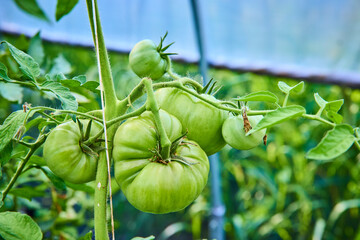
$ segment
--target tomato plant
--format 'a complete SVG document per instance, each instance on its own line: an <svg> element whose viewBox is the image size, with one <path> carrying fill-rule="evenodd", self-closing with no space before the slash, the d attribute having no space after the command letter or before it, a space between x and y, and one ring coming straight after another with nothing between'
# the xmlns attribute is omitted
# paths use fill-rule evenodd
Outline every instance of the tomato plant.
<svg viewBox="0 0 360 240"><path fill-rule="evenodd" d="M171 151L169 160L165 159L160 155L161 147L155 123L151 112L146 112L138 117L129 119L117 129L114 139L114 148L113 153L115 172L115 177L125 195L131 204L141 211L155 213L165 213L178 211L184 208L194 201L202 191L206 184L209 170L209 163L205 152L199 147L197 143L183 138L182 133L182 128L179 120L164 111L160 111L161 119L167 134L170 140L173 144ZM126 138L123 136L133 136Z"/></svg>
<svg viewBox="0 0 360 240"><path fill-rule="evenodd" d="M159 90L155 93L160 107L177 117L180 121L182 123L183 129L187 131L187 135L189 139L196 141L207 154L207 155L211 155L222 149L226 144L222 136L221 131L222 125L227 117L227 113L226 112L211 105L190 94L180 90L172 88L164 88ZM203 94L200 96L212 101L218 101L215 97L207 94Z"/></svg>
<svg viewBox="0 0 360 240"><path fill-rule="evenodd" d="M98 158L98 154L96 151L95 146L87 146L84 142L98 133L102 128L100 124L95 122L93 124L89 124L89 120L81 120L79 125L72 121L60 124L53 130L51 132L45 141L43 153L47 165L55 174L63 179L72 183L85 183L95 179Z"/></svg>
<svg viewBox="0 0 360 240"><path fill-rule="evenodd" d="M262 129L262 130L246 136L247 131L245 130L243 117L240 115L237 116L231 116L226 119L222 127L222 134L224 138L226 143L230 145L230 146L239 150L248 150L253 148L259 145L263 142L263 139L266 133L266 129ZM250 116L246 118L251 127L255 127L257 124L263 118L260 114L259 116Z"/></svg>

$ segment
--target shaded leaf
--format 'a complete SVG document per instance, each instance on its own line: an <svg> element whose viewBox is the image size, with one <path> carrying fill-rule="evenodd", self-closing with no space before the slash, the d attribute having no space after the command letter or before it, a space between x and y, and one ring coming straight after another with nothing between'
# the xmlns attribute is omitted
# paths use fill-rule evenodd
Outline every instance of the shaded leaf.
<svg viewBox="0 0 360 240"><path fill-rule="evenodd" d="M57 1L56 12L56 21L58 21L64 16L71 12L71 10L75 7L79 0L59 0Z"/></svg>
<svg viewBox="0 0 360 240"><path fill-rule="evenodd" d="M38 189L33 187L27 186L23 186L25 187L16 188L12 188L9 193L18 197L21 197L27 199L31 201L32 199L33 198L37 197L41 197L45 196L45 191L42 189Z"/></svg>
<svg viewBox="0 0 360 240"><path fill-rule="evenodd" d="M44 12L39 6L36 0L14 0L18 7L24 11L40 19L50 22L50 21Z"/></svg>
<svg viewBox="0 0 360 240"><path fill-rule="evenodd" d="M0 166L2 166L6 164L11 158L12 151L13 149L12 144L11 142L7 144L0 152Z"/></svg>
<svg viewBox="0 0 360 240"><path fill-rule="evenodd" d="M54 76L61 73L62 74L67 74L71 72L72 71L70 63L66 60L62 54L59 54L57 58L54 59L54 64L50 70L49 73L50 76ZM65 77L66 76L62 77L59 79L64 79Z"/></svg>
<svg viewBox="0 0 360 240"><path fill-rule="evenodd" d="M327 117L332 121L337 124L340 124L343 120L343 119L342 115L341 115L337 113L332 111L328 111L327 113Z"/></svg>
<svg viewBox="0 0 360 240"><path fill-rule="evenodd" d="M92 240L93 233L94 232L90 231L88 233L80 238L78 239L81 240Z"/></svg>
<svg viewBox="0 0 360 240"><path fill-rule="evenodd" d="M0 78L4 79L5 80L9 81L11 80L8 76L8 74L7 76L8 71L7 67L2 63L0 61Z"/></svg>
<svg viewBox="0 0 360 240"><path fill-rule="evenodd" d="M298 117L306 113L306 111L302 106L294 105L295 106L290 106L279 108L265 115L263 119L254 127L246 134L249 135L262 129L271 127L272 126L288 120L294 118Z"/></svg>
<svg viewBox="0 0 360 240"><path fill-rule="evenodd" d="M6 41L1 42L7 45L12 56L19 65L20 66L20 70L28 77L33 80L35 80L40 74L40 68L38 64L31 56L20 50L15 47Z"/></svg>
<svg viewBox="0 0 360 240"><path fill-rule="evenodd" d="M91 194L95 193L94 192L94 188L91 186L87 184L76 184L68 182L65 182L67 187L68 187L74 190L81 191Z"/></svg>
<svg viewBox="0 0 360 240"><path fill-rule="evenodd" d="M61 83L53 81L45 81L41 86L41 90L49 91L53 93L58 97L62 104L63 109L70 110L77 110L78 106L76 99L71 93L69 89L61 85Z"/></svg>
<svg viewBox="0 0 360 240"><path fill-rule="evenodd" d="M12 83L0 82L0 95L4 98L11 102L16 102L21 103L23 99L23 89L20 85Z"/></svg>
<svg viewBox="0 0 360 240"><path fill-rule="evenodd" d="M335 126L332 130L328 131L318 145L312 149L307 153L306 157L310 159L323 160L328 160L336 157L347 151L353 144L355 140L355 138L353 134L353 130L351 126L346 124L341 124Z"/></svg>
<svg viewBox="0 0 360 240"><path fill-rule="evenodd" d="M265 101L275 103L279 100L278 99L276 95L268 91L258 91L260 92L256 92L248 94L248 95L236 98L233 100L242 101Z"/></svg>
<svg viewBox="0 0 360 240"><path fill-rule="evenodd" d="M135 237L130 240L153 240L156 238L152 235L150 236L142 238L144 237Z"/></svg>
<svg viewBox="0 0 360 240"><path fill-rule="evenodd" d="M35 61L39 64L41 64L44 60L45 55L44 50L40 36L40 32L37 33L31 38L29 47L28 52L29 55L33 57Z"/></svg>
<svg viewBox="0 0 360 240"><path fill-rule="evenodd" d="M30 239L29 236L31 236L31 240L41 240L43 236L40 228L34 221L31 217L25 214L22 214L18 212L2 212L0 215L0 234L4 239L9 240L19 240Z"/></svg>
<svg viewBox="0 0 360 240"><path fill-rule="evenodd" d="M47 168L43 167L41 167L41 169L45 174L51 181L56 188L62 190L66 190L66 185L64 181L59 177L57 176Z"/></svg>
<svg viewBox="0 0 360 240"><path fill-rule="evenodd" d="M27 163L29 165L34 164L38 166L46 166L46 162L45 162L44 158L36 155L32 155Z"/></svg>

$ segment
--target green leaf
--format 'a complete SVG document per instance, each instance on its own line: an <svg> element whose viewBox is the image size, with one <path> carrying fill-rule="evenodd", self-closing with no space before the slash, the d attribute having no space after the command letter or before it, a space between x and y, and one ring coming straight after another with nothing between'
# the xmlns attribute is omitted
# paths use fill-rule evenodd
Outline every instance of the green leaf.
<svg viewBox="0 0 360 240"><path fill-rule="evenodd" d="M35 80L40 74L40 68L37 62L29 55L18 49L6 41L1 42L7 45L12 56L15 60L20 66L20 70L28 77L33 80Z"/></svg>
<svg viewBox="0 0 360 240"><path fill-rule="evenodd" d="M234 100L239 101L265 101L274 103L278 102L278 99L276 95L268 91L260 91L258 92L250 93L250 94L240 97L234 99Z"/></svg>
<svg viewBox="0 0 360 240"><path fill-rule="evenodd" d="M45 55L44 50L40 36L40 32L37 33L32 37L30 41L30 45L28 50L28 54L33 57L36 62L41 65L43 63Z"/></svg>
<svg viewBox="0 0 360 240"><path fill-rule="evenodd" d="M1 237L7 240L19 240L30 239L29 237L31 236L31 240L41 240L43 236L40 228L34 221L31 217L25 214L22 214L18 212L2 212L0 215L0 233Z"/></svg>
<svg viewBox="0 0 360 240"><path fill-rule="evenodd" d="M17 111L12 113L5 119L4 123L0 127L0 152L1 152L10 144L12 139L18 131L22 125L25 119L26 115L26 114L23 110L19 110ZM0 164L2 164L4 160L2 157L0 160Z"/></svg>
<svg viewBox="0 0 360 240"><path fill-rule="evenodd" d="M326 224L325 220L322 218L320 218L316 221L314 229L313 238L311 239L315 240L319 240L323 239L324 229L325 231Z"/></svg>
<svg viewBox="0 0 360 240"><path fill-rule="evenodd" d="M327 111L331 111L337 113L341 108L344 102L344 100L342 99L338 99L340 100L336 100L328 102L327 103L325 107L326 112Z"/></svg>
<svg viewBox="0 0 360 240"><path fill-rule="evenodd" d="M31 201L33 197L34 198L37 197L41 197L45 196L45 191L42 189L38 189L33 187L27 186L23 186L25 187L17 188L12 188L9 193L18 197L21 197L27 199Z"/></svg>
<svg viewBox="0 0 360 240"><path fill-rule="evenodd" d="M288 120L294 118L298 117L306 113L306 111L302 106L294 105L295 106L290 106L279 108L265 115L263 119L252 129L246 134L249 135L262 129L271 127L272 126Z"/></svg>
<svg viewBox="0 0 360 240"><path fill-rule="evenodd" d="M45 81L41 86L41 90L49 91L53 93L58 97L62 104L63 109L70 110L74 110L76 111L78 107L78 104L75 97L72 95L69 89L61 85L61 83L53 81Z"/></svg>
<svg viewBox="0 0 360 240"><path fill-rule="evenodd" d="M323 99L318 93L315 93L314 96L316 102L320 108L325 108L325 107L328 102Z"/></svg>
<svg viewBox="0 0 360 240"><path fill-rule="evenodd" d="M45 162L44 158L36 155L32 155L27 163L27 165L36 164L34 165L41 166L46 166L46 162Z"/></svg>
<svg viewBox="0 0 360 240"><path fill-rule="evenodd" d="M62 190L66 190L66 185L64 181L48 169L44 167L41 167L41 169L45 174L51 181L56 188Z"/></svg>
<svg viewBox="0 0 360 240"><path fill-rule="evenodd" d="M13 148L12 145L11 141L10 143L9 143L4 147L2 151L0 151L0 166L2 166L6 164L10 160L12 156L11 156Z"/></svg>
<svg viewBox="0 0 360 240"><path fill-rule="evenodd" d="M289 94L290 92L299 93L303 91L304 86L304 82L302 81L297 84L293 86L292 87L286 84L285 82L279 81L278 84L279 89L286 94Z"/></svg>
<svg viewBox="0 0 360 240"><path fill-rule="evenodd" d="M89 231L88 233L80 238L78 239L81 240L92 240L93 233L91 232L93 231Z"/></svg>
<svg viewBox="0 0 360 240"><path fill-rule="evenodd" d="M40 19L50 22L50 21L42 9L41 9L36 1L37 0L14 0L18 7L24 11Z"/></svg>
<svg viewBox="0 0 360 240"><path fill-rule="evenodd" d="M11 102L16 102L21 103L23 99L23 88L17 84L4 82L0 82L0 95L4 98Z"/></svg>
<svg viewBox="0 0 360 240"><path fill-rule="evenodd" d="M67 79L61 80L61 83L62 85L71 89L76 89L80 87L86 88L87 89L93 92L97 91L97 87L99 86L99 83L95 81L86 81L86 77L85 79L85 82L83 82L83 79L79 78L75 78L73 79Z"/></svg>
<svg viewBox="0 0 360 240"><path fill-rule="evenodd" d="M4 193L0 192L0 209L1 209L4 203L1 199L3 198L3 194ZM2 174L2 169L0 167L0 178Z"/></svg>
<svg viewBox="0 0 360 240"><path fill-rule="evenodd" d="M327 117L332 121L337 124L340 124L343 120L343 119L342 115L341 115L337 113L332 111L328 111L327 113Z"/></svg>
<svg viewBox="0 0 360 240"><path fill-rule="evenodd" d="M353 128L349 125L345 124L341 124L335 126L332 130L328 131L318 145L312 149L307 153L306 157L310 159L323 160L329 160L334 158L342 154L348 150L353 144L355 140L355 136L353 134Z"/></svg>
<svg viewBox="0 0 360 240"><path fill-rule="evenodd" d="M8 76L8 74L7 76L8 71L7 67L2 63L0 61L0 78L4 79L5 80L9 81L11 80Z"/></svg>
<svg viewBox="0 0 360 240"><path fill-rule="evenodd" d="M49 73L50 76L54 76L61 73L63 74L67 74L71 72L72 71L70 63L66 60L62 54L59 54L57 58L54 59L54 64L50 70Z"/></svg>
<svg viewBox="0 0 360 240"><path fill-rule="evenodd" d="M65 182L67 187L68 187L74 190L81 191L91 194L95 193L94 192L94 188L92 186L85 184L76 184L68 182Z"/></svg>
<svg viewBox="0 0 360 240"><path fill-rule="evenodd" d="M153 240L156 238L152 235L144 238L142 237L135 237L130 240Z"/></svg>
<svg viewBox="0 0 360 240"><path fill-rule="evenodd" d="M79 0L59 0L57 1L56 12L56 21L58 21L64 16L71 12L71 10L75 7Z"/></svg>

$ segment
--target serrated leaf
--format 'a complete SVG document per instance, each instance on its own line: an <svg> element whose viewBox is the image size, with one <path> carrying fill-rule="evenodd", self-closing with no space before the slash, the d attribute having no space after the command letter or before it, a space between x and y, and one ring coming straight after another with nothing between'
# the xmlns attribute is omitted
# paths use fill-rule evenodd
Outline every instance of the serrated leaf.
<svg viewBox="0 0 360 240"><path fill-rule="evenodd" d="M315 93L314 96L316 102L320 108L324 108L328 102L323 99L318 93Z"/></svg>
<svg viewBox="0 0 360 240"><path fill-rule="evenodd" d="M89 231L88 233L80 238L78 239L81 240L92 240L93 233L91 232L93 231Z"/></svg>
<svg viewBox="0 0 360 240"><path fill-rule="evenodd" d="M62 190L66 190L66 185L64 181L60 178L57 176L47 168L43 167L41 167L41 169L50 180L56 188Z"/></svg>
<svg viewBox="0 0 360 240"><path fill-rule="evenodd" d="M4 82L0 82L0 95L4 98L11 102L16 102L21 103L23 99L23 88L19 85L17 84Z"/></svg>
<svg viewBox="0 0 360 240"><path fill-rule="evenodd" d="M1 42L7 45L12 56L19 65L20 66L20 70L28 77L33 80L35 80L40 74L40 68L38 64L31 56L20 50L15 47L6 41Z"/></svg>
<svg viewBox="0 0 360 240"><path fill-rule="evenodd" d="M12 80L8 77L8 74L7 76L8 71L7 67L2 63L0 61L0 78L4 79L4 80L8 81Z"/></svg>
<svg viewBox="0 0 360 240"><path fill-rule="evenodd" d="M61 73L64 74L68 74L72 71L70 63L68 62L62 54L59 54L57 58L54 59L54 64L50 70L49 73L50 76L54 76ZM64 77L65 78L60 78L62 79L66 78Z"/></svg>
<svg viewBox="0 0 360 240"><path fill-rule="evenodd" d="M70 110L74 110L76 111L78 107L78 104L75 97L72 95L69 89L61 85L61 83L53 81L45 81L41 86L41 90L49 91L53 93L58 97L62 104L63 109Z"/></svg>
<svg viewBox="0 0 360 240"><path fill-rule="evenodd" d="M50 22L50 21L42 9L41 9L36 1L37 0L14 0L18 7L24 11L40 19Z"/></svg>
<svg viewBox="0 0 360 240"><path fill-rule="evenodd" d="M279 108L265 115L263 119L253 128L246 134L249 135L262 129L271 127L272 126L288 120L294 118L298 117L306 113L306 111L302 106L294 105L295 106L290 106Z"/></svg>
<svg viewBox="0 0 360 240"><path fill-rule="evenodd" d="M29 55L33 57L36 62L41 65L44 60L45 55L44 50L40 36L40 32L38 32L31 38L29 47L28 52Z"/></svg>
<svg viewBox="0 0 360 240"><path fill-rule="evenodd" d="M332 111L328 111L327 113L327 117L333 122L337 124L340 124L343 120L343 119L342 115L341 115L337 113Z"/></svg>
<svg viewBox="0 0 360 240"><path fill-rule="evenodd" d="M56 21L58 21L64 16L71 12L71 10L75 7L79 0L59 0L57 1L56 12Z"/></svg>
<svg viewBox="0 0 360 240"><path fill-rule="evenodd" d="M26 114L23 110L19 110L17 111L12 113L5 119L4 123L0 127L0 152L1 152L10 144L12 139L22 125L25 119L26 115ZM4 159L0 159L0 163L2 163Z"/></svg>
<svg viewBox="0 0 360 240"><path fill-rule="evenodd" d="M304 86L304 82L302 81L297 84L293 86L290 86L285 83L286 82L279 81L278 84L279 89L286 94L287 94L291 92L299 93L303 91Z"/></svg>
<svg viewBox="0 0 360 240"><path fill-rule="evenodd" d="M353 129L350 125L344 124L338 124L333 129L328 131L317 146L308 151L306 157L310 159L323 160L329 160L334 158L342 154L348 150L353 144L355 140L355 136L353 134Z"/></svg>
<svg viewBox="0 0 360 240"><path fill-rule="evenodd" d="M22 214L18 212L2 212L0 215L0 233L1 237L7 240L19 240L30 239L29 237L31 236L31 240L41 240L43 237L40 227L37 225L31 217L25 214Z"/></svg>
<svg viewBox="0 0 360 240"><path fill-rule="evenodd" d="M9 192L9 193L18 197L21 197L29 200L33 200L31 199L37 197L41 197L45 196L45 192L42 188L41 190L33 187L27 186L23 186L25 187L17 188L12 188Z"/></svg>
<svg viewBox="0 0 360 240"><path fill-rule="evenodd" d="M276 95L268 91L260 91L258 92L250 93L250 94L240 97L234 99L234 100L239 101L265 101L275 103L279 100L278 99Z"/></svg>

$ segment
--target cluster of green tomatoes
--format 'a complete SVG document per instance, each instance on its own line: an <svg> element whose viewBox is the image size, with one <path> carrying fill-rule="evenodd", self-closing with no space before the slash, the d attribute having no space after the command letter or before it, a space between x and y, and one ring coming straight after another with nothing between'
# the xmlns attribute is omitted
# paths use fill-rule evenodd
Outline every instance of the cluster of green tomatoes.
<svg viewBox="0 0 360 240"><path fill-rule="evenodd" d="M115 178L129 202L138 209L145 212L158 213L166 213L182 210L197 198L204 188L207 182L209 171L209 165L208 156L220 151L227 144L239 150L246 150L256 147L262 142L265 135L266 129L246 136L246 132L260 121L263 116L248 116L244 114L236 115L215 107L191 94L180 89L167 87L158 89L155 93L155 99L160 109L159 114L163 128L168 138L171 142L169 157L164 159L161 153L160 135L152 111L145 111L140 115L128 119L119 126L112 141L112 156L114 163L114 172ZM89 138L94 137L103 127L97 121L81 120L78 124L72 121L58 125L49 135L44 146L44 157L50 169L58 176L71 183L86 183L95 179L98 156L93 150L102 146L102 141L95 142L90 145L84 144ZM157 47L152 40L144 40L136 44L130 53L129 62L132 69L140 78L148 77L154 80L161 78L169 69L167 58L169 54L164 52L170 45L162 47L163 38L161 42ZM214 102L219 101L214 96L201 92L201 96Z"/></svg>

